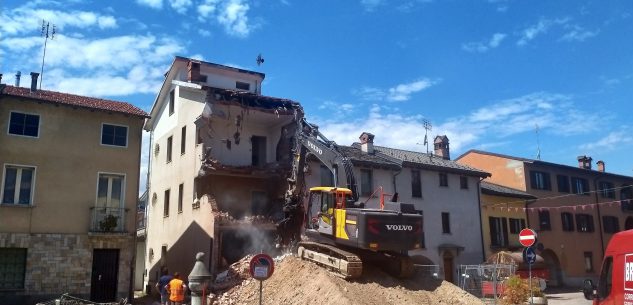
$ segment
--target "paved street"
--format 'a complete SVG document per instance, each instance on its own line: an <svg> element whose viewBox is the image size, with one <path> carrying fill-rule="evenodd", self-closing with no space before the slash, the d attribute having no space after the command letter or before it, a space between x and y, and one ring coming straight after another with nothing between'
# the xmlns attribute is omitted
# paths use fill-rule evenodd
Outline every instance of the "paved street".
<svg viewBox="0 0 633 305"><path fill-rule="evenodd" d="M548 299L548 305L591 305L592 301L585 299L583 293L577 288L562 288L558 289L549 289L545 292Z"/></svg>

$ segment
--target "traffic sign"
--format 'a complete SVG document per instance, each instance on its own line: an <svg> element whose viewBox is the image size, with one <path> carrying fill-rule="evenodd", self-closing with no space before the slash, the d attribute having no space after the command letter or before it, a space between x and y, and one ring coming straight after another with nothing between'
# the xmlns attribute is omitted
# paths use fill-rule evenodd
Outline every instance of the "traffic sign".
<svg viewBox="0 0 633 305"><path fill-rule="evenodd" d="M537 235L535 231L531 229L525 228L520 231L519 236L519 241L523 246L528 247L532 246L536 241Z"/></svg>
<svg viewBox="0 0 633 305"><path fill-rule="evenodd" d="M534 264L536 260L536 254L532 247L526 247L523 251L523 258L524 262L530 265Z"/></svg>
<svg viewBox="0 0 633 305"><path fill-rule="evenodd" d="M273 274L274 268L274 262L271 256L261 253L263 254L258 254L253 257L250 262L249 269L251 276L256 279L262 281L267 279Z"/></svg>

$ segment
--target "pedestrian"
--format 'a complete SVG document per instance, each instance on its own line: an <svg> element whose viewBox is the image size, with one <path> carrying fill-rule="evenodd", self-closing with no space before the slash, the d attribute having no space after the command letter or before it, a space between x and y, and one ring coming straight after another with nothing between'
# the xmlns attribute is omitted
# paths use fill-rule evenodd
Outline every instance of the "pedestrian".
<svg viewBox="0 0 633 305"><path fill-rule="evenodd" d="M178 272L174 272L173 279L165 286L169 294L169 299L172 305L182 305L185 297L185 292L187 288L186 284L181 280Z"/></svg>
<svg viewBox="0 0 633 305"><path fill-rule="evenodd" d="M161 269L161 276L156 284L156 289L159 291L161 300L160 299L161 305L168 305L169 300L169 296L167 290L166 291L166 286L173 278L172 276L168 274L168 269L164 267L162 268Z"/></svg>

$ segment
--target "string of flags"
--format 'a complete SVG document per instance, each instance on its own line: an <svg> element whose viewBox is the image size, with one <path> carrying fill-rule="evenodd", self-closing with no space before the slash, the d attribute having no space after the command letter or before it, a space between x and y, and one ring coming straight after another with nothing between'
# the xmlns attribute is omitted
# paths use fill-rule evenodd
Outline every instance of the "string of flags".
<svg viewBox="0 0 633 305"><path fill-rule="evenodd" d="M564 209L570 209L574 211L580 210L584 211L588 209L593 210L597 205L610 207L615 206L619 206L625 203L628 200L615 200L611 201L596 203L584 204L570 205L566 205L551 207L536 207L532 208L520 207L514 207L502 206L500 207L495 205L491 206L483 206L484 209L490 209L493 211L498 210L502 211L515 212L526 212L545 211L554 210L556 211Z"/></svg>

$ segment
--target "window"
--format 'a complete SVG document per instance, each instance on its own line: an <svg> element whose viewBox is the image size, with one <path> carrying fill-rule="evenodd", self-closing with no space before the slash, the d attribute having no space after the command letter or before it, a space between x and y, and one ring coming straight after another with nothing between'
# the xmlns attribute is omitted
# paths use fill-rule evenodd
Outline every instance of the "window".
<svg viewBox="0 0 633 305"><path fill-rule="evenodd" d="M450 214L446 212L442 212L441 216L442 218L442 232L446 234L450 234L451 233L450 226Z"/></svg>
<svg viewBox="0 0 633 305"><path fill-rule="evenodd" d="M551 190L550 174L546 173L537 171L530 171L531 187L532 189L541 190Z"/></svg>
<svg viewBox="0 0 633 305"><path fill-rule="evenodd" d="M171 116L175 111L175 90L171 90L170 92L169 99L169 116Z"/></svg>
<svg viewBox="0 0 633 305"><path fill-rule="evenodd" d="M468 177L464 176L460 176L460 188L463 189L468 189Z"/></svg>
<svg viewBox="0 0 633 305"><path fill-rule="evenodd" d="M580 194L589 195L589 189L588 182L585 178L572 177L571 180L572 192L575 194Z"/></svg>
<svg viewBox="0 0 633 305"><path fill-rule="evenodd" d="M181 130L181 155L185 153L186 145L186 126L183 126Z"/></svg>
<svg viewBox="0 0 633 305"><path fill-rule="evenodd" d="M180 184L179 186L178 201L178 213L182 213L183 209L183 192L184 184Z"/></svg>
<svg viewBox="0 0 633 305"><path fill-rule="evenodd" d="M172 148L173 138L171 135L167 140L167 147L166 162L168 163L172 161Z"/></svg>
<svg viewBox="0 0 633 305"><path fill-rule="evenodd" d="M526 227L525 219L521 219L511 218L509 219L510 225L510 233L513 234L519 234L522 229Z"/></svg>
<svg viewBox="0 0 633 305"><path fill-rule="evenodd" d="M39 133L39 115L28 114L16 112L11 112L10 117L9 130L9 134L25 136L34 137L38 137Z"/></svg>
<svg viewBox="0 0 633 305"><path fill-rule="evenodd" d="M369 196L372 194L373 190L373 184L372 171L368 169L362 169L360 170L361 176L361 195L364 196Z"/></svg>
<svg viewBox="0 0 633 305"><path fill-rule="evenodd" d="M18 204L27 205L32 204L33 191L35 178L35 167L28 167L7 165L4 169L4 176L2 192L2 204Z"/></svg>
<svg viewBox="0 0 633 305"><path fill-rule="evenodd" d="M588 272L593 272L593 265L592 252L584 252L585 271Z"/></svg>
<svg viewBox="0 0 633 305"><path fill-rule="evenodd" d="M574 225L573 214L568 212L564 212L560 214L562 215L561 216L562 230L565 231L574 231Z"/></svg>
<svg viewBox="0 0 633 305"><path fill-rule="evenodd" d="M612 216L603 216L603 231L606 233L616 233L620 231L619 225L619 221L618 217Z"/></svg>
<svg viewBox="0 0 633 305"><path fill-rule="evenodd" d="M124 193L124 176L120 175L110 174L99 174L98 182L97 201L97 207L113 208L118 209L123 207Z"/></svg>
<svg viewBox="0 0 633 305"><path fill-rule="evenodd" d="M236 81L236 89L245 90L250 90L250 84L248 83Z"/></svg>
<svg viewBox="0 0 633 305"><path fill-rule="evenodd" d="M549 211L545 210L543 210L538 212L540 230L544 231L547 230L551 230L551 226L550 217Z"/></svg>
<svg viewBox="0 0 633 305"><path fill-rule="evenodd" d="M169 190L165 190L164 195L164 217L168 217L169 215L170 194L170 190L168 189Z"/></svg>
<svg viewBox="0 0 633 305"><path fill-rule="evenodd" d="M613 258L614 257L610 256L605 258L601 271L600 277L598 282L597 293L600 299L606 299L610 294L612 289L613 281L612 277L613 263Z"/></svg>
<svg viewBox="0 0 633 305"><path fill-rule="evenodd" d="M621 208L623 212L633 212L633 188L629 185L622 185L622 187L620 191L620 198Z"/></svg>
<svg viewBox="0 0 633 305"><path fill-rule="evenodd" d="M101 144L104 145L120 146L124 147L127 146L127 135L128 129L126 126L122 126L107 124L102 124L102 129Z"/></svg>
<svg viewBox="0 0 633 305"><path fill-rule="evenodd" d="M600 181L598 185L599 185L599 194L600 192L602 198L615 198L615 194L614 185L613 183L605 181Z"/></svg>
<svg viewBox="0 0 633 305"><path fill-rule="evenodd" d="M26 270L26 266L27 248L0 248L0 270L2 270L0 277L0 290L24 289L25 276Z"/></svg>
<svg viewBox="0 0 633 305"><path fill-rule="evenodd" d="M577 231L580 232L594 232L594 229L593 216L588 214L576 214L576 219Z"/></svg>
<svg viewBox="0 0 633 305"><path fill-rule="evenodd" d="M320 174L321 186L334 186L334 177L332 171L324 165L320 165Z"/></svg>
<svg viewBox="0 0 633 305"><path fill-rule="evenodd" d="M508 245L507 224L507 218L493 217L489 217L490 233L491 242L491 246L498 247L504 247Z"/></svg>
<svg viewBox="0 0 633 305"><path fill-rule="evenodd" d="M439 173L439 186L448 187L448 177L446 173Z"/></svg>
<svg viewBox="0 0 633 305"><path fill-rule="evenodd" d="M557 179L558 191L564 193L569 193L570 191L570 187L569 180L568 176L564 175L557 175Z"/></svg>
<svg viewBox="0 0 633 305"><path fill-rule="evenodd" d="M421 175L419 170L411 170L411 180L412 186L411 184L412 190L412 197L416 198L420 198L422 197L421 180Z"/></svg>

